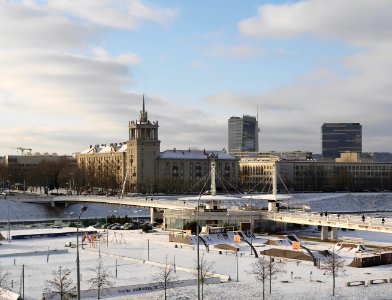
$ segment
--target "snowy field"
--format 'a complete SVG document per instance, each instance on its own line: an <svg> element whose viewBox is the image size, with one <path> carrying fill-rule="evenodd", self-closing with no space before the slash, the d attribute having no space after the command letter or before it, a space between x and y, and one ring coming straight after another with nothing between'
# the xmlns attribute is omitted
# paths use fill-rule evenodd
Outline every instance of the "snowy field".
<svg viewBox="0 0 392 300"><path fill-rule="evenodd" d="M158 262L164 264L166 260L171 264L176 263L176 280L194 279L195 275L190 271L196 268L196 253L195 246L185 245L181 247L169 242L168 233L158 229L154 232L142 234L140 230L126 231L109 231L108 247L104 241L99 248L85 242L84 250L80 249L81 289L86 290L90 288L89 280L93 275L92 269L96 266L100 248L104 265L113 276L112 280L115 286L124 286L151 283L155 283L162 273L162 268L147 262ZM332 298L332 278L316 267L311 262L291 260L285 260L285 273L281 273L272 282L272 294L269 294L269 284L266 285L266 299L392 299L392 283L347 287L345 282L362 280L367 281L377 279L392 278L392 265L388 265L361 269L345 267L345 274L336 279L336 296ZM31 239L25 240L0 241L0 265L10 273L10 278L13 282L13 290L19 293L23 264L25 268L25 299L42 299L42 292L45 286L45 281L51 278L51 272L63 265L71 269L74 283L76 283L76 249L64 246L70 242L76 244L76 236L72 237ZM262 299L262 286L251 273L252 265L256 260L250 253L249 245L240 242L238 261L238 282L237 278L237 261L234 253L223 251L221 255L218 250L211 247L208 253L202 245L199 252L209 261L214 263L213 272L230 276L231 281L206 286L204 299ZM310 205L313 211L361 211L392 210L392 193L374 194L339 194L298 194L293 202ZM44 216L40 206L5 201L0 198L0 219L6 220L5 206L9 204L11 212L23 219L32 212ZM375 244L379 243L392 245L392 237L387 234L357 231L340 231L339 236L351 236L364 238L366 244ZM169 291L169 299L197 299L197 286L179 287ZM163 291L156 291L124 296L119 293L104 296L108 299L163 299ZM55 229L12 230L11 235L48 232L69 231L76 230L71 228ZM126 209L124 207L102 206L98 205L93 209L89 207L90 213L99 212L99 216L105 216L110 211ZM305 246L333 251L334 244L302 241ZM254 243L259 251L268 248L262 244L273 236L260 236ZM296 233L319 236L319 232L312 227ZM353 253L341 252L341 256L348 264L352 259ZM64 250L68 252L55 254L52 250ZM7 236L6 228L0 228L2 235ZM50 254L48 259L47 253L49 249ZM117 264L117 279L115 277Z"/></svg>
<svg viewBox="0 0 392 300"><path fill-rule="evenodd" d="M176 248L174 243L168 243L168 233L159 230L149 233L143 233L139 230L133 231L110 231L108 248L104 242L100 247L104 265L114 277L117 263L117 278L112 279L115 286L122 286L156 282L162 272L161 268L149 265L141 260L147 261L149 255L150 261L165 263L166 258L170 264L175 263L177 269L176 276L178 280L196 278L190 271L179 271L180 267L194 269L196 264L196 248L187 244ZM332 278L324 274L325 270L316 268L311 262L286 260L285 273L279 274L277 278L273 280L271 296L266 290L268 299L392 299L392 283L365 286L346 287L345 283L349 281L377 279L392 277L392 265L359 269L349 267L345 267L345 275L337 278L336 297L332 298ZM74 279L76 283L76 248L65 247L66 243L75 242L75 237L2 241L0 248L0 260L2 267L8 270L11 274L15 291L19 291L23 264L25 268L25 299L41 299L46 280L51 277L51 272L61 266L66 266L71 269ZM228 275L232 278L230 282L209 285L205 289L205 299L260 299L262 291L261 285L250 272L255 259L250 253L250 249L245 243L241 243L238 261L238 283L236 256L231 252L219 254L219 250L211 248L210 253L206 252L204 247L200 247L201 253L209 261L214 262L213 269L215 273ZM91 268L95 267L98 256L99 247L93 247L87 242L84 250L80 249L81 285L82 290L91 288L88 281L93 275ZM197 286L191 286L170 290L169 299L197 299ZM132 296L110 295L107 299L161 299L164 291L157 291ZM59 231L54 229L27 230L13 231L11 235L30 233L37 233ZM333 245L325 243L305 242L308 247L315 247L332 250ZM261 236L253 242L259 251L269 246L261 246L269 237ZM67 254L50 254L48 259L47 250L68 250ZM350 253L341 253L342 257L350 261ZM35 251L42 251L42 254L31 254ZM62 231L70 231L68 227ZM3 256L13 254L13 256ZM149 243L149 252L147 247Z"/></svg>

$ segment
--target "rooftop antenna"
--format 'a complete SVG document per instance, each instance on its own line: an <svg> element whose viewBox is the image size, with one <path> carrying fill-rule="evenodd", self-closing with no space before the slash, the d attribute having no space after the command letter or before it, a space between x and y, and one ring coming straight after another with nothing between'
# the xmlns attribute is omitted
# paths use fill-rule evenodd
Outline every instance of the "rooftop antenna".
<svg viewBox="0 0 392 300"><path fill-rule="evenodd" d="M143 94L143 114L145 111L145 106L144 93Z"/></svg>
<svg viewBox="0 0 392 300"><path fill-rule="evenodd" d="M143 101L143 105L142 110L140 113L140 122L146 122L148 121L147 112L145 110L145 105L144 92L143 94L143 98L142 96Z"/></svg>

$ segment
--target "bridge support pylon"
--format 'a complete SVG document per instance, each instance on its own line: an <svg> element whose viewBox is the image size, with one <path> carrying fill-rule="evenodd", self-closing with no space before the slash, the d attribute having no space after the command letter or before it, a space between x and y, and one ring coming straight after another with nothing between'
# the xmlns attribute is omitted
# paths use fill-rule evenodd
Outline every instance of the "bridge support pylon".
<svg viewBox="0 0 392 300"><path fill-rule="evenodd" d="M337 240L338 238L338 228L336 227L332 227L331 234L331 239L333 240Z"/></svg>
<svg viewBox="0 0 392 300"><path fill-rule="evenodd" d="M155 210L152 206L150 209L150 222L151 224L155 222Z"/></svg>
<svg viewBox="0 0 392 300"><path fill-rule="evenodd" d="M321 240L324 241L328 240L328 226L322 226L321 229Z"/></svg>
<svg viewBox="0 0 392 300"><path fill-rule="evenodd" d="M328 226L322 226L321 229L321 240L325 241L328 240L329 240L328 233ZM331 239L333 240L337 240L338 238L338 228L336 227L332 227L331 230Z"/></svg>

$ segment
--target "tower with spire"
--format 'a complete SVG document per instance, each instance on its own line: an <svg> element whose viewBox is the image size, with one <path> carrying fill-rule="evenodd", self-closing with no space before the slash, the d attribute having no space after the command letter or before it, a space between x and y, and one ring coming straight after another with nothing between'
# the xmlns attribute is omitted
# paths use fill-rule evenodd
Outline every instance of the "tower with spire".
<svg viewBox="0 0 392 300"><path fill-rule="evenodd" d="M158 138L158 121L152 122L149 121L147 112L145 108L145 99L143 94L143 102L139 120L130 121L128 126L129 130L129 138L127 144L127 156L128 160L127 167L127 181L129 184L129 190L133 192L144 192L151 193L155 191L158 182L157 173L157 164L156 159L160 154L160 141Z"/></svg>

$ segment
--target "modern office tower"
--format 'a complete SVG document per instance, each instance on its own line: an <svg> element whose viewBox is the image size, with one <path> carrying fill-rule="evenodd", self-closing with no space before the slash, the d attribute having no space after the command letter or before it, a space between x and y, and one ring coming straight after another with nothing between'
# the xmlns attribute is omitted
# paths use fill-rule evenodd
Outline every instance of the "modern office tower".
<svg viewBox="0 0 392 300"><path fill-rule="evenodd" d="M228 152L258 152L258 134L259 130L257 117L245 115L242 118L238 117L231 117L228 121Z"/></svg>
<svg viewBox="0 0 392 300"><path fill-rule="evenodd" d="M324 123L321 128L322 134L322 154L323 158L335 158L339 157L341 153L345 152L349 152L362 153L362 125L359 123Z"/></svg>

